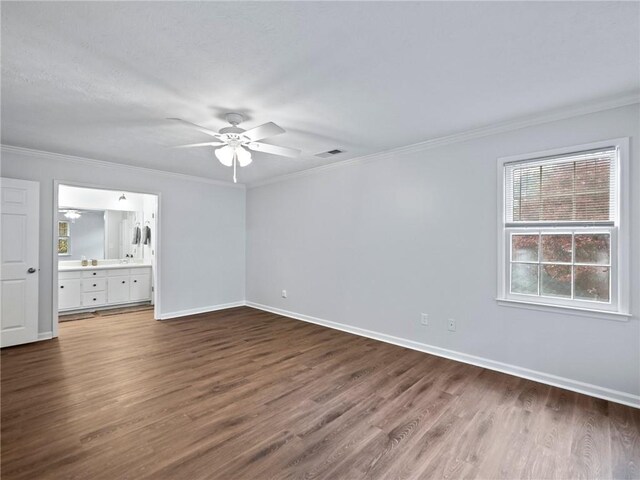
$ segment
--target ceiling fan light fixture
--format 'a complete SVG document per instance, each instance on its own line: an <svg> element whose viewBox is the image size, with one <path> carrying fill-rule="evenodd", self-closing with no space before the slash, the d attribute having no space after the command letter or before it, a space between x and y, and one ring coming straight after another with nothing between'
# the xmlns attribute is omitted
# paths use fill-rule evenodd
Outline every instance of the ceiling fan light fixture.
<svg viewBox="0 0 640 480"><path fill-rule="evenodd" d="M244 167L248 165L252 162L252 157L250 152L242 147L241 148L240 146L236 148L236 153L238 162L241 167Z"/></svg>
<svg viewBox="0 0 640 480"><path fill-rule="evenodd" d="M209 146L217 147L214 151L215 156L224 166L233 167L233 181L237 182L237 166L244 167L252 163L252 151L293 158L299 158L301 150L261 142L261 140L285 133L284 129L273 122L269 122L247 130L238 126L244 119L243 115L231 112L226 115L226 120L232 126L224 127L218 132L178 118L170 118L169 120L177 121L215 138L213 142L203 142L178 146L175 148L185 148Z"/></svg>
<svg viewBox="0 0 640 480"><path fill-rule="evenodd" d="M67 210L65 214L64 213L65 218L72 220L74 220L81 217L81 213L76 210Z"/></svg>
<svg viewBox="0 0 640 480"><path fill-rule="evenodd" d="M220 162L224 165L229 167L232 166L234 155L234 148L228 145L219 148L214 151L215 155Z"/></svg>

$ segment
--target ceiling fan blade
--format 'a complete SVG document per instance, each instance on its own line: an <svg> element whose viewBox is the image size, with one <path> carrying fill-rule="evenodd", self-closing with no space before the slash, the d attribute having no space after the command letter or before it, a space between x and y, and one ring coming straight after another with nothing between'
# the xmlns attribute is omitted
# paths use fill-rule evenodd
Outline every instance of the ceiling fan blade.
<svg viewBox="0 0 640 480"><path fill-rule="evenodd" d="M190 144L174 146L173 148L188 148L206 146L218 146L225 145L225 143L223 142L217 142L213 141L215 142L209 142Z"/></svg>
<svg viewBox="0 0 640 480"><path fill-rule="evenodd" d="M252 142L247 145L249 149L254 151L272 154L282 156L294 158L299 157L301 150L285 147L278 146L269 144L256 142Z"/></svg>
<svg viewBox="0 0 640 480"><path fill-rule="evenodd" d="M173 120L192 127L202 132L215 137L219 138L221 135L218 133L214 131L193 123L177 118L168 118L168 120Z"/></svg>
<svg viewBox="0 0 640 480"><path fill-rule="evenodd" d="M286 131L271 121L262 125L255 127L244 132L243 135L252 141L257 141L265 138L274 136L279 135Z"/></svg>

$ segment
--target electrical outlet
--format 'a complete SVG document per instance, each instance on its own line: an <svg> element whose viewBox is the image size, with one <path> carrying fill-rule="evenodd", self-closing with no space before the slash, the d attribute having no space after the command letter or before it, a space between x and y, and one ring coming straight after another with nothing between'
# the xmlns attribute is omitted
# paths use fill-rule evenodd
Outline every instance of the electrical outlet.
<svg viewBox="0 0 640 480"><path fill-rule="evenodd" d="M428 319L429 315L425 313L422 313L421 316L421 325L426 326L428 326Z"/></svg>
<svg viewBox="0 0 640 480"><path fill-rule="evenodd" d="M287 292L286 290L282 290L281 294L282 298L287 298Z"/></svg>
<svg viewBox="0 0 640 480"><path fill-rule="evenodd" d="M453 319L449 319L448 322L448 330L454 332L456 331L456 321Z"/></svg>

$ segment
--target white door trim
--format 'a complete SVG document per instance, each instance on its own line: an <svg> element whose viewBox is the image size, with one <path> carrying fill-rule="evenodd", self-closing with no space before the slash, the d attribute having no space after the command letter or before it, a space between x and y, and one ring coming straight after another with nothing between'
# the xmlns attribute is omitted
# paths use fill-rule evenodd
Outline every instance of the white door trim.
<svg viewBox="0 0 640 480"><path fill-rule="evenodd" d="M58 268L57 245L58 228L57 223L59 192L59 186L63 185L112 191L116 193L124 191L157 196L157 202L155 224L155 268L152 269L153 283L154 319L161 320L161 299L160 295L161 269L161 262L162 258L161 251L161 193L157 191L153 191L141 190L137 188L116 188L99 184L53 179L53 207L52 218L53 246L52 291L52 338L58 337L58 328L59 324L58 315Z"/></svg>

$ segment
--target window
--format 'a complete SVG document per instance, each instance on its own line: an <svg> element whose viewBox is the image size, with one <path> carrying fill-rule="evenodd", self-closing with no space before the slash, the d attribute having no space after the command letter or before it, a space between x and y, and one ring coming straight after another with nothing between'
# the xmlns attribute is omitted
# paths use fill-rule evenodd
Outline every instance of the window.
<svg viewBox="0 0 640 480"><path fill-rule="evenodd" d="M621 213L627 206L623 204L622 172L626 172L626 156L628 141L624 139L499 160L499 178L503 188L500 193L499 300L628 314L626 291L628 287L627 226Z"/></svg>

